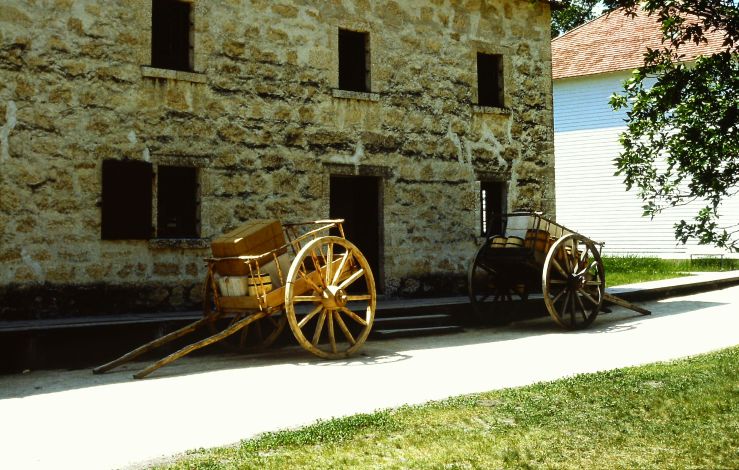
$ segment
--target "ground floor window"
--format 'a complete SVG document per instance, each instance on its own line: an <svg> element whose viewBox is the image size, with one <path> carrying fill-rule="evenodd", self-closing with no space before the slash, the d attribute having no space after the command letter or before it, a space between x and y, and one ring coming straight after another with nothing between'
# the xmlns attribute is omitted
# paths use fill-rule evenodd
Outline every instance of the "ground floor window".
<svg viewBox="0 0 739 470"><path fill-rule="evenodd" d="M192 167L159 166L157 170L157 238L198 238L198 196L197 169Z"/></svg>
<svg viewBox="0 0 739 470"><path fill-rule="evenodd" d="M193 167L155 166L148 162L117 160L104 160L102 175L101 238L106 240L127 239L174 238L199 238L199 202L198 169Z"/></svg>

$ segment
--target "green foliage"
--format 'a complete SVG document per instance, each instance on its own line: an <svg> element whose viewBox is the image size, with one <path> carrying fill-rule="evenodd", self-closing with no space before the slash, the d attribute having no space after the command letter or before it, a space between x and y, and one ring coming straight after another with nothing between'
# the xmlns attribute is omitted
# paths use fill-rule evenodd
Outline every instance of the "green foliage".
<svg viewBox="0 0 739 470"><path fill-rule="evenodd" d="M711 258L690 260L672 260L653 257L631 256L610 256L602 258L606 275L607 287L687 276L691 272L714 271L739 269L739 260Z"/></svg>
<svg viewBox="0 0 739 470"><path fill-rule="evenodd" d="M350 419L330 420L301 430L272 433L236 446L196 452L174 463L171 467L192 469L229 468L450 468L564 468L735 468L739 442L739 347L670 363L580 375L552 382L465 396L419 406L406 406L391 412L383 411Z"/></svg>
<svg viewBox="0 0 739 470"><path fill-rule="evenodd" d="M739 191L739 54L739 3L735 0L646 0L641 9L662 23L663 48L647 50L644 63L625 83L623 93L612 97L611 104L614 109L627 109L627 129L621 136L623 151L616 160L617 175L623 176L627 188L636 188L644 203L644 216L654 216L666 208L700 201L704 204L691 221L682 220L675 225L676 239L684 243L691 239L737 251L739 247L739 221L720 219L720 213L723 200ZM710 56L700 57L692 64L684 64L680 48L687 43L704 44L706 32L720 30L724 36L723 50ZM605 3L611 7L625 7L627 13L632 15L637 4L636 0L610 0Z"/></svg>
<svg viewBox="0 0 739 470"><path fill-rule="evenodd" d="M254 452L279 446L292 446L313 445L328 442L339 443L350 439L360 433L365 433L371 431L380 431L387 432L394 429L394 421L391 413L386 410L368 414L359 414L346 417L332 419L324 421L320 420L314 424L295 431L270 432L263 435L257 440L246 441L242 445L242 450L249 452Z"/></svg>
<svg viewBox="0 0 739 470"><path fill-rule="evenodd" d="M569 0L560 3L558 7L552 9L552 19L551 32L552 38L556 37L566 32L591 20L595 17L594 7L599 3L599 0Z"/></svg>

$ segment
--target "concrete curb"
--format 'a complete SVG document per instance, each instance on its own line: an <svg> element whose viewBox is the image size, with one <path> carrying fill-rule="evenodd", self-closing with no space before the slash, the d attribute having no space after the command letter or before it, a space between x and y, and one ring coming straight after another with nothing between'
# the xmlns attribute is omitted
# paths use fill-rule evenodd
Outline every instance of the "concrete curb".
<svg viewBox="0 0 739 470"><path fill-rule="evenodd" d="M608 288L606 292L630 301L656 300L671 297L727 288L739 284L739 271L726 271L728 272L695 273L686 277L619 286Z"/></svg>

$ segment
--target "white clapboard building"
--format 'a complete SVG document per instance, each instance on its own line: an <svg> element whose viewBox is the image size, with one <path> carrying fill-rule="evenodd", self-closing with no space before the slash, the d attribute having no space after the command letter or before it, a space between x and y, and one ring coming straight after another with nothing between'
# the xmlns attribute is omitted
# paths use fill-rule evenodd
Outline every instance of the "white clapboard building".
<svg viewBox="0 0 739 470"><path fill-rule="evenodd" d="M642 203L634 190L627 192L622 177L614 175L615 169L614 160L620 152L619 136L625 128L625 112L611 110L609 96L622 90L622 84L642 62L647 47L656 48L661 47L661 34L657 20L642 13L635 18L627 17L621 10L602 16L553 40L552 45L556 171L556 210L558 222L595 240L605 242L604 253L610 255L658 256L665 258L687 258L691 256L721 253L717 248L675 242L673 225L681 219L691 220L700 205L671 208L653 219L642 216ZM715 36L707 45L695 46L691 44L680 50L688 60L713 51L712 46L720 46L722 41ZM739 221L739 202L736 198L727 203L721 212L723 220Z"/></svg>

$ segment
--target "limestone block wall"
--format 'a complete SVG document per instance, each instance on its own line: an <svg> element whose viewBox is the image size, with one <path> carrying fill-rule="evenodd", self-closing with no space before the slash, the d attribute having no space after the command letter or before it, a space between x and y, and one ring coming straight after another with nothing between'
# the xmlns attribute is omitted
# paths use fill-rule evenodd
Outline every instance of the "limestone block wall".
<svg viewBox="0 0 739 470"><path fill-rule="evenodd" d="M87 0L5 0L0 5L0 319L130 310L190 308L198 303L210 237L252 218L276 217L286 221L328 217L331 174L381 176L383 255L379 277L387 295L432 295L462 290L464 272L479 240L479 180L506 181L508 209L530 208L554 215L554 174L549 5L525 0L232 0L220 2L192 1L193 72L151 68L151 1L137 0L114 2ZM199 240L101 240L102 163L105 159L146 161L155 165L196 166L199 183ZM370 33L371 93L355 93L338 90L338 28ZM505 96L503 108L478 107L476 53L502 54Z"/></svg>

